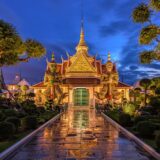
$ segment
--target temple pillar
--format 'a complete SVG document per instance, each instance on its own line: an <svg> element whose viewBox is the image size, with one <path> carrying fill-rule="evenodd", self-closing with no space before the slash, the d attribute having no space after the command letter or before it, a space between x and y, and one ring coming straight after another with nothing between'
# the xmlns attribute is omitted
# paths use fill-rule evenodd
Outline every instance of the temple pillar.
<svg viewBox="0 0 160 160"><path fill-rule="evenodd" d="M90 107L94 107L95 105L94 92L94 88L93 87L89 87L89 105Z"/></svg>
<svg viewBox="0 0 160 160"><path fill-rule="evenodd" d="M73 88L69 88L69 105L68 103L69 107L73 107Z"/></svg>

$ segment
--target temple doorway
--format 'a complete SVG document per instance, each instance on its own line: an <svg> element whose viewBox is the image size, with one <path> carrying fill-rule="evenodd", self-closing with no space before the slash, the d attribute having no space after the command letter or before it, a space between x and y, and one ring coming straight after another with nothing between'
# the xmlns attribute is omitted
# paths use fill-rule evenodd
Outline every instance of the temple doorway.
<svg viewBox="0 0 160 160"><path fill-rule="evenodd" d="M89 90L85 88L76 88L75 90L74 88L73 94L74 106L88 106L89 104Z"/></svg>

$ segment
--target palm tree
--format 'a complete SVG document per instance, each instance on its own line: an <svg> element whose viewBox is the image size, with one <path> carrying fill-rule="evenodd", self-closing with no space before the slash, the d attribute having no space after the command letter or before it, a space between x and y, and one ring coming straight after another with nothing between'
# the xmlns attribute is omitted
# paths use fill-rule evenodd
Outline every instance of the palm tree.
<svg viewBox="0 0 160 160"><path fill-rule="evenodd" d="M160 87L160 77L153 77L155 78L151 78L153 79L151 80L154 86L155 86L157 87L155 88Z"/></svg>
<svg viewBox="0 0 160 160"><path fill-rule="evenodd" d="M140 85L144 90L144 104L146 107L147 95L147 91L149 88L151 84L151 80L146 78L145 79L141 79L139 85L140 83Z"/></svg>
<svg viewBox="0 0 160 160"><path fill-rule="evenodd" d="M155 89L155 94L158 96L160 96L160 87L159 87Z"/></svg>
<svg viewBox="0 0 160 160"><path fill-rule="evenodd" d="M155 86L157 85L151 85L149 89L151 90L151 95L155 96L155 91L157 87Z"/></svg>
<svg viewBox="0 0 160 160"><path fill-rule="evenodd" d="M135 88L134 91L134 100L135 104L137 101L137 97L139 97L140 96L141 88Z"/></svg>
<svg viewBox="0 0 160 160"><path fill-rule="evenodd" d="M137 101L137 97L139 97L140 96L141 88L137 88L139 87L132 89L130 92L130 97L134 97L133 98L134 105Z"/></svg>

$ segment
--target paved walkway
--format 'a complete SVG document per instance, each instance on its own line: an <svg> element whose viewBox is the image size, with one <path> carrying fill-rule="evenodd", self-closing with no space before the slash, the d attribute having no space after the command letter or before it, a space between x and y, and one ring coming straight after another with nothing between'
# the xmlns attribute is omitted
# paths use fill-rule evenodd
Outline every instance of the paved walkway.
<svg viewBox="0 0 160 160"><path fill-rule="evenodd" d="M43 132L41 132L35 136L35 137L32 141L22 148L19 151L11 160L149 160L146 155L146 153L140 150L135 144L119 133L116 129L103 119L102 115L97 115L94 110L75 110L71 109L58 120L50 126L46 127Z"/></svg>

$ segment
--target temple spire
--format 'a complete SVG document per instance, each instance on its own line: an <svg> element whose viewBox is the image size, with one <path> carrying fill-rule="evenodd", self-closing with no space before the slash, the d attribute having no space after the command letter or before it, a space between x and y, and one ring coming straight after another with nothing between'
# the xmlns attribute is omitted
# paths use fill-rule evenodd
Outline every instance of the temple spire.
<svg viewBox="0 0 160 160"><path fill-rule="evenodd" d="M84 14L83 11L84 13L83 4L83 0L81 0L81 34L83 32L84 34Z"/></svg>
<svg viewBox="0 0 160 160"><path fill-rule="evenodd" d="M108 54L108 61L111 61L111 55L109 51Z"/></svg>
<svg viewBox="0 0 160 160"><path fill-rule="evenodd" d="M51 57L51 62L55 62L55 55L53 51Z"/></svg>
<svg viewBox="0 0 160 160"><path fill-rule="evenodd" d="M82 46L86 46L87 47L85 40L84 29L82 24L81 29L80 38L78 46L81 47Z"/></svg>
<svg viewBox="0 0 160 160"><path fill-rule="evenodd" d="M76 48L77 51L81 51L79 50L86 51L87 53L88 49L88 45L87 47L85 40L84 27L84 23L83 8L83 0L81 0L81 27L80 38L79 43Z"/></svg>

